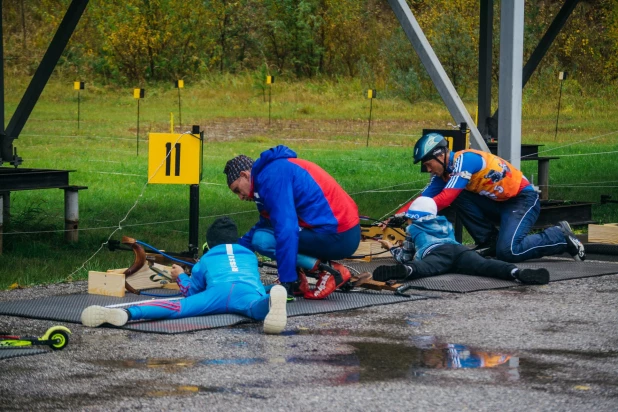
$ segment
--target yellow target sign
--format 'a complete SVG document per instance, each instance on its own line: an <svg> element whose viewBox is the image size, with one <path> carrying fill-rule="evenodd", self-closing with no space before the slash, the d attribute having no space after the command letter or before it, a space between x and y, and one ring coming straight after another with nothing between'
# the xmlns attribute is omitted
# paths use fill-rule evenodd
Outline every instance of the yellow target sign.
<svg viewBox="0 0 618 412"><path fill-rule="evenodd" d="M202 172L202 142L199 135L163 133L149 133L149 149L148 172L149 183L166 184L199 184Z"/></svg>

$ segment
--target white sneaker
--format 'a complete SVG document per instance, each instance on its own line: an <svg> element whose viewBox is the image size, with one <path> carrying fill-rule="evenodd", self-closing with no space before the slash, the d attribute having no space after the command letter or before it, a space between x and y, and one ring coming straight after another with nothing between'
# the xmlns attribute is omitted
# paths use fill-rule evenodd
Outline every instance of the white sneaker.
<svg viewBox="0 0 618 412"><path fill-rule="evenodd" d="M89 327L97 327L104 323L108 323L117 326L122 326L126 324L128 320L128 313L122 309L113 309L94 305L96 306L89 306L82 312L81 317L82 324Z"/></svg>
<svg viewBox="0 0 618 412"><path fill-rule="evenodd" d="M287 291L282 285L274 285L270 291L270 299L269 301L270 307L269 311L264 320L264 333L269 334L278 334L283 331L287 323L287 314L286 310L287 298Z"/></svg>

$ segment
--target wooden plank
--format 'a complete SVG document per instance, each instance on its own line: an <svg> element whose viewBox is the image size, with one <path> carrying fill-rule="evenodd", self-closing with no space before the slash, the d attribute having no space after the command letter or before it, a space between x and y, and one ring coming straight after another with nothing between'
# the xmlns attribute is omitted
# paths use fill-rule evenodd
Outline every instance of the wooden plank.
<svg viewBox="0 0 618 412"><path fill-rule="evenodd" d="M618 244L618 223L611 223L603 225L588 224L588 242L591 243L614 244Z"/></svg>
<svg viewBox="0 0 618 412"><path fill-rule="evenodd" d="M147 263L135 273L126 279L127 283L136 290L142 290L165 287L171 289L178 289L176 282L161 281L160 276L156 282L150 281L150 276L158 274L150 268ZM171 277L171 267L162 265L156 263L152 265L157 269L165 273Z"/></svg>
<svg viewBox="0 0 618 412"><path fill-rule="evenodd" d="M176 282L163 280L159 277L156 282L150 281L150 276L157 274L151 270L147 263L141 269L126 279L130 286L137 290L144 290L157 288L161 288L175 290L179 290L179 287ZM154 263L153 266L171 277L171 266L167 266ZM111 269L107 270L107 273L123 273L128 268L123 268L119 269Z"/></svg>
<svg viewBox="0 0 618 412"><path fill-rule="evenodd" d="M125 297L125 278L124 274L91 271L88 272L88 293L93 294L120 297Z"/></svg>
<svg viewBox="0 0 618 412"><path fill-rule="evenodd" d="M376 257L388 257L390 256L389 252L384 250L379 242L372 240L362 240L359 244L359 246L355 252L354 251L354 256L365 256L364 258L354 259L349 260L365 261L370 262L373 254L375 258ZM387 253L381 253L385 251Z"/></svg>
<svg viewBox="0 0 618 412"><path fill-rule="evenodd" d="M352 277L351 282L354 287L358 287L365 288L373 290L380 290L395 291L403 284L399 283L393 283L393 284L385 282L373 280L370 272L363 272L358 275Z"/></svg>

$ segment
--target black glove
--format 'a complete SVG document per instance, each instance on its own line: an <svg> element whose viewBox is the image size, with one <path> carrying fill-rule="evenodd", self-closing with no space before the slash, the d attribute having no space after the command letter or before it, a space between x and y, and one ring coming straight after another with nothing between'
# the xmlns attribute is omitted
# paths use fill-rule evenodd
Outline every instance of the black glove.
<svg viewBox="0 0 618 412"><path fill-rule="evenodd" d="M400 228L404 226L406 224L407 220L406 215L402 213L392 216L390 219L387 226L390 227L395 227Z"/></svg>

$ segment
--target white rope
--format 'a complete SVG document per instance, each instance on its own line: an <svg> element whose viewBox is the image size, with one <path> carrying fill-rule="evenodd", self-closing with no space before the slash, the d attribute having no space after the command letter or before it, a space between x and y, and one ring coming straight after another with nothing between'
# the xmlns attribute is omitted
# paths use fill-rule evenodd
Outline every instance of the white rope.
<svg viewBox="0 0 618 412"><path fill-rule="evenodd" d="M89 173L100 174L119 175L126 176L143 177L141 178L147 177L147 176L140 174L133 174L114 172L108 172L90 171L86 171L80 170L79 173Z"/></svg>
<svg viewBox="0 0 618 412"><path fill-rule="evenodd" d="M573 185L563 185L557 184L559 185L540 185L538 186L554 188L556 187L567 188L571 187L573 188L577 188L580 190L590 188L614 188L618 187L618 186L589 186L589 185L582 187L583 186Z"/></svg>
<svg viewBox="0 0 618 412"><path fill-rule="evenodd" d="M109 242L109 241L116 232L122 229L122 223L127 219L130 214L137 206L148 184L152 179L156 175L172 152L173 148L178 141L186 134L190 134L190 132L186 132L180 135L179 135L177 140L171 146L169 150L164 158L154 172L143 186L139 194L134 203L130 208L124 217L119 222L117 228L114 229L105 242L103 242L97 251L85 261L82 264L82 265L70 274L69 273L68 278L72 278L72 276L84 268L86 264L96 256Z"/></svg>
<svg viewBox="0 0 618 412"><path fill-rule="evenodd" d="M35 137L58 138L86 138L101 139L120 140L135 141L135 138L126 138L107 136L98 136L82 135L84 136L78 135L51 135L29 134L20 134L20 136L25 137ZM143 140L143 142L148 143L148 140Z"/></svg>
<svg viewBox="0 0 618 412"><path fill-rule="evenodd" d="M565 157L570 157L583 156L596 155L614 153L618 153L618 151L608 151L606 152L599 152L591 153L571 154L559 154L556 156Z"/></svg>
<svg viewBox="0 0 618 412"><path fill-rule="evenodd" d="M110 229L117 228L117 226L104 226L102 227L87 228L71 229L62 229L42 231L36 231L14 232L3 233L4 236L10 235L25 234L55 233L61 232L76 231L90 231L97 230ZM126 224L121 228L135 227L142 226L157 225L171 223L185 222L190 219L177 219L175 220L162 221L156 222L151 222L130 224ZM235 212L217 215L212 215L199 217L199 219L205 219L218 217L235 215L247 213L254 213L257 211L254 209L247 211Z"/></svg>
<svg viewBox="0 0 618 412"><path fill-rule="evenodd" d="M424 179L419 179L419 180L393 185L372 189L370 189L366 191L361 191L348 194L351 196L358 194L375 191L402 186L415 183L426 180ZM409 190L417 190L415 189L406 189Z"/></svg>
<svg viewBox="0 0 618 412"><path fill-rule="evenodd" d="M359 194L372 193L383 193L402 192L408 192L411 190L423 190L424 188L419 189L417 188L413 188L411 189L407 189L387 190L369 190L361 192L357 192L353 195Z"/></svg>
<svg viewBox="0 0 618 412"><path fill-rule="evenodd" d="M618 129L617 131L610 132L605 134L596 136L586 139L554 148L541 151L520 157L522 158L532 156L537 156L542 153L545 153L574 145L585 142L593 140L611 135L618 133ZM559 155L562 156L564 155Z"/></svg>

